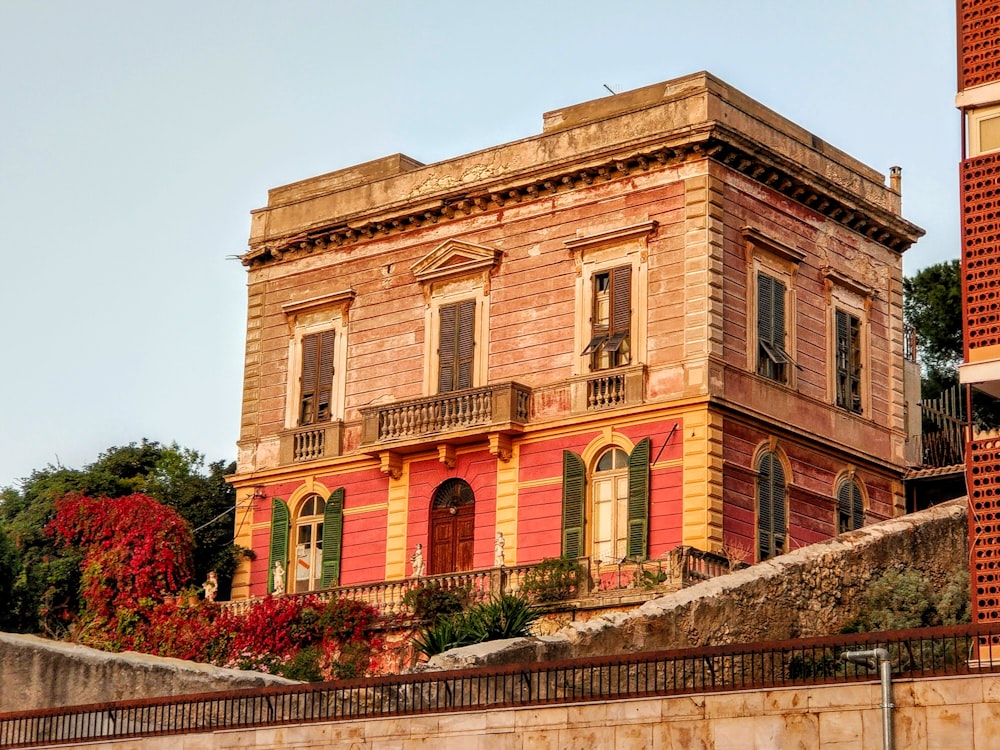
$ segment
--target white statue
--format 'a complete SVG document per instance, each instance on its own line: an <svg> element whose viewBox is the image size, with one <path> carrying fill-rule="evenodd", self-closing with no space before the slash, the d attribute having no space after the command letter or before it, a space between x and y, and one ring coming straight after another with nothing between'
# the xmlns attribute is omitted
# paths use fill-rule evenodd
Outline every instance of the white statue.
<svg viewBox="0 0 1000 750"><path fill-rule="evenodd" d="M204 599L208 602L214 602L218 591L218 584L216 571L213 570L208 573L206 580L202 586L204 593Z"/></svg>
<svg viewBox="0 0 1000 750"><path fill-rule="evenodd" d="M279 596L285 594L285 570L280 560L276 560L274 564L272 580L273 581L272 592L275 596Z"/></svg>
<svg viewBox="0 0 1000 750"><path fill-rule="evenodd" d="M423 557L422 544L418 543L413 554L411 555L410 560L412 568L412 577L417 578L423 577L425 574L425 563Z"/></svg>
<svg viewBox="0 0 1000 750"><path fill-rule="evenodd" d="M505 540L502 532L496 531L495 548L494 567L499 568L504 567L505 562L504 553Z"/></svg>

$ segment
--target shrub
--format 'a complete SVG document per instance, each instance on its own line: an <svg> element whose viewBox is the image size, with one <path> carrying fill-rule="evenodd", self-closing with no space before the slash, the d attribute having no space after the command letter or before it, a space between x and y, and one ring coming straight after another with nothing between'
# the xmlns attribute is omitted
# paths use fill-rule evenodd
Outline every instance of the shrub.
<svg viewBox="0 0 1000 750"><path fill-rule="evenodd" d="M970 621L970 604L968 570L959 569L949 575L944 585L939 589L920 571L891 569L871 582L862 597L862 603L857 617L845 630L849 632L861 632L903 629L965 623Z"/></svg>
<svg viewBox="0 0 1000 750"><path fill-rule="evenodd" d="M561 558L546 558L526 573L521 588L525 594L540 603L564 601L575 597L582 587L586 570L576 559Z"/></svg>
<svg viewBox="0 0 1000 750"><path fill-rule="evenodd" d="M446 588L438 584L432 583L426 585L418 586L407 591L403 598L403 604L410 608L418 619L427 622L433 622L443 617L452 615L461 611L468 602L469 590L463 587L451 588Z"/></svg>
<svg viewBox="0 0 1000 750"><path fill-rule="evenodd" d="M474 604L463 612L441 618L422 629L414 639L413 643L417 651L429 657L449 649L487 641L525 636L530 633L530 627L537 618L539 613L524 596L516 594L502 594L484 602Z"/></svg>

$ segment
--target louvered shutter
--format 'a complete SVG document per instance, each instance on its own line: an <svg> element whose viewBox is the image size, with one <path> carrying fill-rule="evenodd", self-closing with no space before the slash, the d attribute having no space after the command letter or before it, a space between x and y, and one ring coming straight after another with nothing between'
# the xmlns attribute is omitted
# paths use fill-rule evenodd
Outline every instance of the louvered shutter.
<svg viewBox="0 0 1000 750"><path fill-rule="evenodd" d="M334 367L334 353L335 333L332 329L319 334L319 346L318 367L316 378L318 394L317 398L316 421L328 421L331 415L331 404Z"/></svg>
<svg viewBox="0 0 1000 750"><path fill-rule="evenodd" d="M586 470L582 458L571 451L563 450L563 528L562 557L573 559L583 557L584 535L585 487Z"/></svg>
<svg viewBox="0 0 1000 750"><path fill-rule="evenodd" d="M440 332L439 341L439 374L438 393L445 393L455 390L455 358L456 350L455 341L457 325L456 317L457 309L455 305L447 305L439 309Z"/></svg>
<svg viewBox="0 0 1000 750"><path fill-rule="evenodd" d="M612 277L611 288L612 297L611 302L611 334L622 333L628 333L630 329L631 309L630 288L631 266L620 266L611 270Z"/></svg>
<svg viewBox="0 0 1000 750"><path fill-rule="evenodd" d="M784 350L786 334L785 321L785 295L786 289L784 283L776 279L772 279L771 301L772 317L772 328L769 340L776 346Z"/></svg>
<svg viewBox="0 0 1000 750"><path fill-rule="evenodd" d="M835 316L836 332L836 381L837 387L836 404L841 407L850 408L849 369L849 316L841 310L836 310Z"/></svg>
<svg viewBox="0 0 1000 750"><path fill-rule="evenodd" d="M629 478L628 483L628 523L627 556L633 558L646 559L648 555L649 478L651 440L647 437L640 441L634 448L628 459Z"/></svg>
<svg viewBox="0 0 1000 750"><path fill-rule="evenodd" d="M299 425L308 425L315 421L316 402L317 396L316 389L319 340L319 334L310 334L303 337L302 342L302 358L300 376L300 408Z"/></svg>
<svg viewBox="0 0 1000 750"><path fill-rule="evenodd" d="M780 462L773 453L765 453L760 459L758 473L758 556L760 560L765 560L779 553L783 544L783 528L785 515L784 506L784 474Z"/></svg>
<svg viewBox="0 0 1000 750"><path fill-rule="evenodd" d="M341 487L334 491L327 502L324 513L321 583L322 588L328 588L338 585L340 579L341 565L343 524L344 488Z"/></svg>
<svg viewBox="0 0 1000 750"><path fill-rule="evenodd" d="M786 481L782 464L776 455L771 454L772 472L771 470L772 544L773 554L777 555L784 552L786 528L786 510L785 506L786 486Z"/></svg>
<svg viewBox="0 0 1000 750"><path fill-rule="evenodd" d="M766 274L759 273L757 279L757 291L758 339L768 343L772 342L773 321L772 314L772 303L774 279Z"/></svg>
<svg viewBox="0 0 1000 750"><path fill-rule="evenodd" d="M275 562L280 562L285 572L286 587L288 585L289 575L287 561L289 525L289 509L285 502L278 498L272 498L270 549L267 583L268 594L274 591L273 572Z"/></svg>
<svg viewBox="0 0 1000 750"><path fill-rule="evenodd" d="M476 300L467 300L457 304L457 325L455 350L456 370L456 390L471 388L473 383L475 314Z"/></svg>
<svg viewBox="0 0 1000 750"><path fill-rule="evenodd" d="M850 525L849 529L840 529L839 531L855 530L861 528L864 524L864 518L863 499L859 485L853 481L847 481L841 484L838 494L838 517L849 520Z"/></svg>

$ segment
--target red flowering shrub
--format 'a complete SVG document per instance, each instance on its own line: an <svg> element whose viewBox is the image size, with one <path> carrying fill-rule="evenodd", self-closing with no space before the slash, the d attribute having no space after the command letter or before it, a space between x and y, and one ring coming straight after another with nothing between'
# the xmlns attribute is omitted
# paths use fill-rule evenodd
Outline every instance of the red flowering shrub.
<svg viewBox="0 0 1000 750"><path fill-rule="evenodd" d="M81 592L84 602L83 618L114 618L118 609L135 610L144 600L161 601L163 592L175 592L191 579L193 539L189 527L179 514L145 495L134 494L113 499L68 495L57 501L55 517L47 526L48 533L58 537L64 544L78 547L83 552Z"/></svg>

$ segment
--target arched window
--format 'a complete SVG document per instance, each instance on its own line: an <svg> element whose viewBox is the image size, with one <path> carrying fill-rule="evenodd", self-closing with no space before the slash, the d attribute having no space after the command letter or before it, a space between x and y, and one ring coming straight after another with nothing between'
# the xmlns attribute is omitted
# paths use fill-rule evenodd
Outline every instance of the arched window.
<svg viewBox="0 0 1000 750"><path fill-rule="evenodd" d="M627 556L628 520L628 454L619 448L609 448L600 455L594 467L592 482L592 513L591 557L606 563L617 562Z"/></svg>
<svg viewBox="0 0 1000 750"><path fill-rule="evenodd" d="M837 514L836 518L838 534L858 529L864 525L864 506L861 488L857 481L850 479L845 479L839 486L837 494Z"/></svg>
<svg viewBox="0 0 1000 750"><path fill-rule="evenodd" d="M784 469L777 454L765 451L758 460L757 469L758 561L766 560L784 552L786 539L786 507L785 503L786 481Z"/></svg>
<svg viewBox="0 0 1000 750"><path fill-rule="evenodd" d="M306 591L337 586L340 582L344 498L345 492L343 486L334 491L326 502L317 494L309 494L300 504L294 524L290 524L289 506L279 498L272 498L271 532L267 590L271 594L280 589L280 593ZM276 586L275 575L276 564L280 572L280 586Z"/></svg>
<svg viewBox="0 0 1000 750"><path fill-rule="evenodd" d="M585 462L573 451L563 451L563 519L562 556L576 559L589 554L605 563L618 562L624 558L647 559L648 545L650 438L643 438L629 454L617 447L609 447L598 456L589 477L590 492L588 507L587 475Z"/></svg>
<svg viewBox="0 0 1000 750"><path fill-rule="evenodd" d="M322 556L325 502L319 495L311 495L302 504L295 522L293 587L290 589L295 592L311 591L320 587L322 567Z"/></svg>
<svg viewBox="0 0 1000 750"><path fill-rule="evenodd" d="M471 486L462 479L454 478L445 481L436 489L432 498L430 520L428 572L433 575L471 570L474 564L475 498Z"/></svg>

